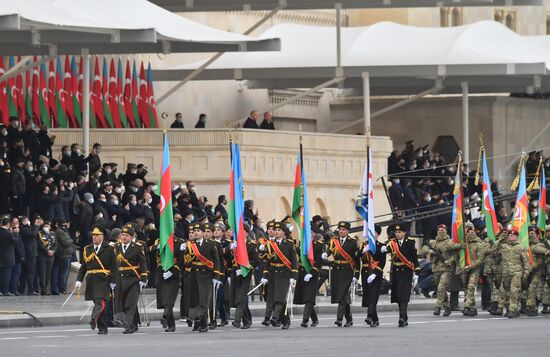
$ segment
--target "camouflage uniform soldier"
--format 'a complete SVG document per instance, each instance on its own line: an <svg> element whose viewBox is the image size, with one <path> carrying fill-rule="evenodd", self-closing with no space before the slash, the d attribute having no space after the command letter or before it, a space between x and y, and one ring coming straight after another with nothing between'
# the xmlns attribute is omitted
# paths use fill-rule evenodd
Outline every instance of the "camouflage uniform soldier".
<svg viewBox="0 0 550 357"><path fill-rule="evenodd" d="M543 308L541 312L543 314L550 314L550 257L546 255L545 260L543 267L542 275L543 289L542 298ZM547 226L546 234L542 240L543 245L548 249L550 249L550 230Z"/></svg>
<svg viewBox="0 0 550 357"><path fill-rule="evenodd" d="M530 268L529 278L527 290L526 313L529 316L537 316L538 314L537 293L542 282L541 279L541 272L544 265L545 257L550 256L550 251L539 240L537 236L539 231L537 226L531 226L529 229L529 244L533 263Z"/></svg>
<svg viewBox="0 0 550 357"><path fill-rule="evenodd" d="M520 244L518 238L519 232L513 229L508 236L508 243L500 247L502 255L503 274L502 283L502 295L499 304L499 311L506 307L507 311L506 316L510 318L519 317L519 306L522 288L522 281L527 278L529 271L529 259L526 251Z"/></svg>
<svg viewBox="0 0 550 357"><path fill-rule="evenodd" d="M462 244L453 242L447 233L447 227L443 224L438 226L436 239L430 241L430 247L432 259L432 273L433 271L435 285L437 289L437 297L436 306L433 314L439 316L441 312L441 308L444 308L443 316L449 316L451 313L448 296L448 287L451 273L456 266L457 256L457 252L462 248Z"/></svg>
<svg viewBox="0 0 550 357"><path fill-rule="evenodd" d="M497 315L500 288L502 280L502 266L501 261L502 259L501 254L494 242L487 238L487 241L491 247L487 252L484 261L484 273L487 283L490 287L490 304L488 308L488 312L493 315ZM502 228L496 240L501 241L507 239L508 230ZM498 315L502 315L502 311L501 313Z"/></svg>
<svg viewBox="0 0 550 357"><path fill-rule="evenodd" d="M475 290L479 281L480 268L486 255L487 247L486 245L476 234L474 226L471 222L467 222L465 225L467 247L470 259L470 264L464 268L463 276L466 287L465 294L465 299L463 315L466 316L477 316L477 310L475 306Z"/></svg>

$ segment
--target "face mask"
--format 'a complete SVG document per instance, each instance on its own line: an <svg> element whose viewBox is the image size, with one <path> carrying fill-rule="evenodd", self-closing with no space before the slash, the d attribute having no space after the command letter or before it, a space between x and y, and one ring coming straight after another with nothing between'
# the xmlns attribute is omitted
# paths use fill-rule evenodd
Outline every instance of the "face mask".
<svg viewBox="0 0 550 357"><path fill-rule="evenodd" d="M137 205L137 201L133 200L129 203L132 203L130 204L134 206Z"/></svg>
<svg viewBox="0 0 550 357"><path fill-rule="evenodd" d="M32 166L31 167L27 167L27 171L29 172L33 172L34 170Z"/></svg>
<svg viewBox="0 0 550 357"><path fill-rule="evenodd" d="M32 130L33 129L37 128L36 127L36 126L33 122L31 125Z"/></svg>
<svg viewBox="0 0 550 357"><path fill-rule="evenodd" d="M104 199L100 198L99 201L102 202L106 202L106 199Z"/></svg>
<svg viewBox="0 0 550 357"><path fill-rule="evenodd" d="M70 151L66 151L62 154L65 156L70 156L71 152Z"/></svg>
<svg viewBox="0 0 550 357"><path fill-rule="evenodd" d="M113 201L112 202L113 205L118 205L119 203L119 201L117 200Z"/></svg>
<svg viewBox="0 0 550 357"><path fill-rule="evenodd" d="M188 220L191 222L195 220L193 219L195 219L193 215L192 214Z"/></svg>
<svg viewBox="0 0 550 357"><path fill-rule="evenodd" d="M431 200L431 196L427 196L426 199L426 201L430 202Z"/></svg>
<svg viewBox="0 0 550 357"><path fill-rule="evenodd" d="M97 216L98 220L99 219L103 218L103 214L101 213L100 212Z"/></svg>
<svg viewBox="0 0 550 357"><path fill-rule="evenodd" d="M153 200L150 198L146 200L147 204L151 204Z"/></svg>
<svg viewBox="0 0 550 357"><path fill-rule="evenodd" d="M152 187L151 185L151 189L154 193L155 192L158 190L158 185L153 185Z"/></svg>
<svg viewBox="0 0 550 357"><path fill-rule="evenodd" d="M138 190L138 188L133 186L131 186L130 189L132 192L137 192Z"/></svg>
<svg viewBox="0 0 550 357"><path fill-rule="evenodd" d="M80 155L81 154L81 150L79 149L76 150L77 155Z"/></svg>
<svg viewBox="0 0 550 357"><path fill-rule="evenodd" d="M94 198L91 198L86 201L90 204L93 204L94 202Z"/></svg>
<svg viewBox="0 0 550 357"><path fill-rule="evenodd" d="M46 233L49 233L50 229L49 227L43 227L43 231Z"/></svg>
<svg viewBox="0 0 550 357"><path fill-rule="evenodd" d="M45 166L41 167L40 171L44 174L47 174L48 170L49 169Z"/></svg>
<svg viewBox="0 0 550 357"><path fill-rule="evenodd" d="M18 127L19 126L19 122L18 121L14 121L13 123L15 127Z"/></svg>
<svg viewBox="0 0 550 357"><path fill-rule="evenodd" d="M99 155L101 153L101 149L97 148L99 149L94 150L97 152L95 153Z"/></svg>
<svg viewBox="0 0 550 357"><path fill-rule="evenodd" d="M2 136L7 136L7 131L6 130L2 130L0 133Z"/></svg>
<svg viewBox="0 0 550 357"><path fill-rule="evenodd" d="M118 187L113 190L117 193L121 193L122 191L123 190L119 187Z"/></svg>
<svg viewBox="0 0 550 357"><path fill-rule="evenodd" d="M532 204L534 207L538 207L538 201L533 201Z"/></svg>
<svg viewBox="0 0 550 357"><path fill-rule="evenodd" d="M398 183L399 185L400 181L399 179L395 179L394 181L397 185Z"/></svg>
<svg viewBox="0 0 550 357"><path fill-rule="evenodd" d="M454 184L454 180L451 180L447 183L451 186Z"/></svg>
<svg viewBox="0 0 550 357"><path fill-rule="evenodd" d="M106 172L106 174L111 174L112 172L112 170L111 169L107 169Z"/></svg>
<svg viewBox="0 0 550 357"><path fill-rule="evenodd" d="M132 174L136 174L137 173L137 169L133 169L130 171Z"/></svg>

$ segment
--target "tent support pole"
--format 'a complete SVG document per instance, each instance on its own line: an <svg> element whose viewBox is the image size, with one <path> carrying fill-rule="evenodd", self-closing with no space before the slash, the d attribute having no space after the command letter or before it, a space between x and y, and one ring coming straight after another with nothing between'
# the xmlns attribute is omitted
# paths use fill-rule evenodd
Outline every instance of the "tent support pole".
<svg viewBox="0 0 550 357"><path fill-rule="evenodd" d="M386 113L398 108L404 106L417 100L427 95L433 94L437 94L443 87L442 82L439 78L433 87L427 90L398 102L380 110L370 115L370 119L372 119ZM347 130L364 122L366 117L363 117L341 127L334 131L334 133L341 133Z"/></svg>
<svg viewBox="0 0 550 357"><path fill-rule="evenodd" d="M89 151L90 145L90 62L89 49L85 48L81 51L83 62L83 83L82 106L82 112L83 146L83 151L86 155ZM88 176L89 178L89 171Z"/></svg>
<svg viewBox="0 0 550 357"><path fill-rule="evenodd" d="M341 42L341 17L342 3L335 3L336 15L336 56L337 54L336 63L336 68L335 77L342 77L343 75L342 63Z"/></svg>
<svg viewBox="0 0 550 357"><path fill-rule="evenodd" d="M192 72L175 85L160 97L156 102L157 106L173 94L180 88L188 82L192 80L205 70L205 69L217 60L225 53L223 52L217 53L198 68ZM278 12L286 7L286 1L281 1L279 6L275 8L268 14L261 19L253 25L242 34L248 35L258 28L278 13Z"/></svg>
<svg viewBox="0 0 550 357"><path fill-rule="evenodd" d="M364 132L368 139L371 134L371 123L370 88L370 77L369 72L362 72L363 84L363 99L364 121Z"/></svg>
<svg viewBox="0 0 550 357"><path fill-rule="evenodd" d="M463 147L462 147L464 162L467 163L469 162L469 91L468 82L464 81L465 82L461 82L462 92L462 115L463 143Z"/></svg>

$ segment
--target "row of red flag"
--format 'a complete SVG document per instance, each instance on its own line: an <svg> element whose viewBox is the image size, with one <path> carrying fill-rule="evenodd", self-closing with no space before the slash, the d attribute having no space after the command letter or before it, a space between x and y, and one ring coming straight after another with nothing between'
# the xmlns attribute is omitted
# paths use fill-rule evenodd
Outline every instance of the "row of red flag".
<svg viewBox="0 0 550 357"><path fill-rule="evenodd" d="M59 57L0 83L0 119L7 126L11 117L17 117L24 126L30 117L35 119L35 123L44 125L51 128L77 128L82 126L83 60L74 56L65 56L64 60ZM93 73L90 73L90 127L95 128L155 128L159 127L155 106L151 67L149 63L146 71L141 60L139 76L136 67L137 61L126 60L125 73L123 78L123 67L121 59L96 58L93 62ZM8 65L4 67L4 58L0 57L0 76L15 65L14 57L8 58ZM34 62L41 61L36 56ZM103 68L100 74L100 61Z"/></svg>

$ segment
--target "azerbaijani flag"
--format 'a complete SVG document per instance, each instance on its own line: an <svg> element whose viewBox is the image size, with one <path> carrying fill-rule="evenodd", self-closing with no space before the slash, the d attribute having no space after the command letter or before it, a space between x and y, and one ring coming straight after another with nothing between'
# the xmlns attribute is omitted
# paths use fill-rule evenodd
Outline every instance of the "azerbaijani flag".
<svg viewBox="0 0 550 357"><path fill-rule="evenodd" d="M544 167L541 167L541 178L539 194L538 216L537 225L541 234L545 233L547 221L546 223L546 203L547 205L546 198L547 194L546 189L546 182L545 171Z"/></svg>
<svg viewBox="0 0 550 357"><path fill-rule="evenodd" d="M367 147L368 157L368 161L366 162L362 180L357 199L355 209L364 219L363 232L364 237L367 239L369 246L370 252L376 252L375 221L374 223L373 184L372 159L370 147Z"/></svg>
<svg viewBox="0 0 550 357"><path fill-rule="evenodd" d="M16 83L15 84L16 79L13 77L8 80L7 94L8 96L8 107L9 117L13 116L18 117L18 110L17 106L18 100L18 93ZM9 56L9 68L15 67L15 60L13 56Z"/></svg>
<svg viewBox="0 0 550 357"><path fill-rule="evenodd" d="M488 171L485 150L482 155L483 165L483 182L482 189L483 191L482 196L483 198L482 213L485 218L486 227L487 235L493 242L496 241L496 237L499 233L499 229L497 220L493 198Z"/></svg>
<svg viewBox="0 0 550 357"><path fill-rule="evenodd" d="M57 113L57 120L58 127L63 128L67 128L68 126L67 118L66 113L67 113L66 106L66 95L63 88L62 68L61 63L61 59L62 58L58 57L57 64L57 72L55 75L55 93L54 91L55 106Z"/></svg>
<svg viewBox="0 0 550 357"><path fill-rule="evenodd" d="M451 230L452 240L456 243L465 243L464 228L463 215L464 205L462 185L462 158L459 156L456 173L454 189L453 194L454 194L452 220L452 232ZM460 250L460 267L470 266L470 262L467 245L464 246L466 247Z"/></svg>
<svg viewBox="0 0 550 357"><path fill-rule="evenodd" d="M230 197L228 217L229 224L233 231L234 240L237 244L234 253L237 263L240 267L242 276L246 277L251 270L248 255L246 243L246 233L244 230L244 224L243 220L244 212L244 202L242 193L243 189L241 164L239 146L235 143L230 143L231 153L231 169L230 192Z"/></svg>
<svg viewBox="0 0 550 357"><path fill-rule="evenodd" d="M311 233L310 218L306 177L303 167L303 161L302 146L300 143L300 151L296 163L296 173L295 177L293 199L292 216L298 226L301 244L300 249L300 260L307 273L310 273L314 259Z"/></svg>
<svg viewBox="0 0 550 357"><path fill-rule="evenodd" d="M157 128L159 124L156 110L155 105L154 93L153 88L153 83L151 65L149 61L146 75L147 83L147 94L148 112L150 127Z"/></svg>
<svg viewBox="0 0 550 357"><path fill-rule="evenodd" d="M516 230L519 234L518 238L522 247L528 250L529 259L531 266L533 262L533 258L529 247L528 228L529 222L528 201L526 186L525 167L522 161L520 180L518 188L518 193L515 206L514 214L512 222L512 226L513 230Z"/></svg>
<svg viewBox="0 0 550 357"><path fill-rule="evenodd" d="M161 264L164 271L168 271L174 264L174 222L173 217L172 194L170 158L168 136L165 130L164 133L164 145L161 169L160 181L158 186L161 200L160 215L159 238L159 248Z"/></svg>

